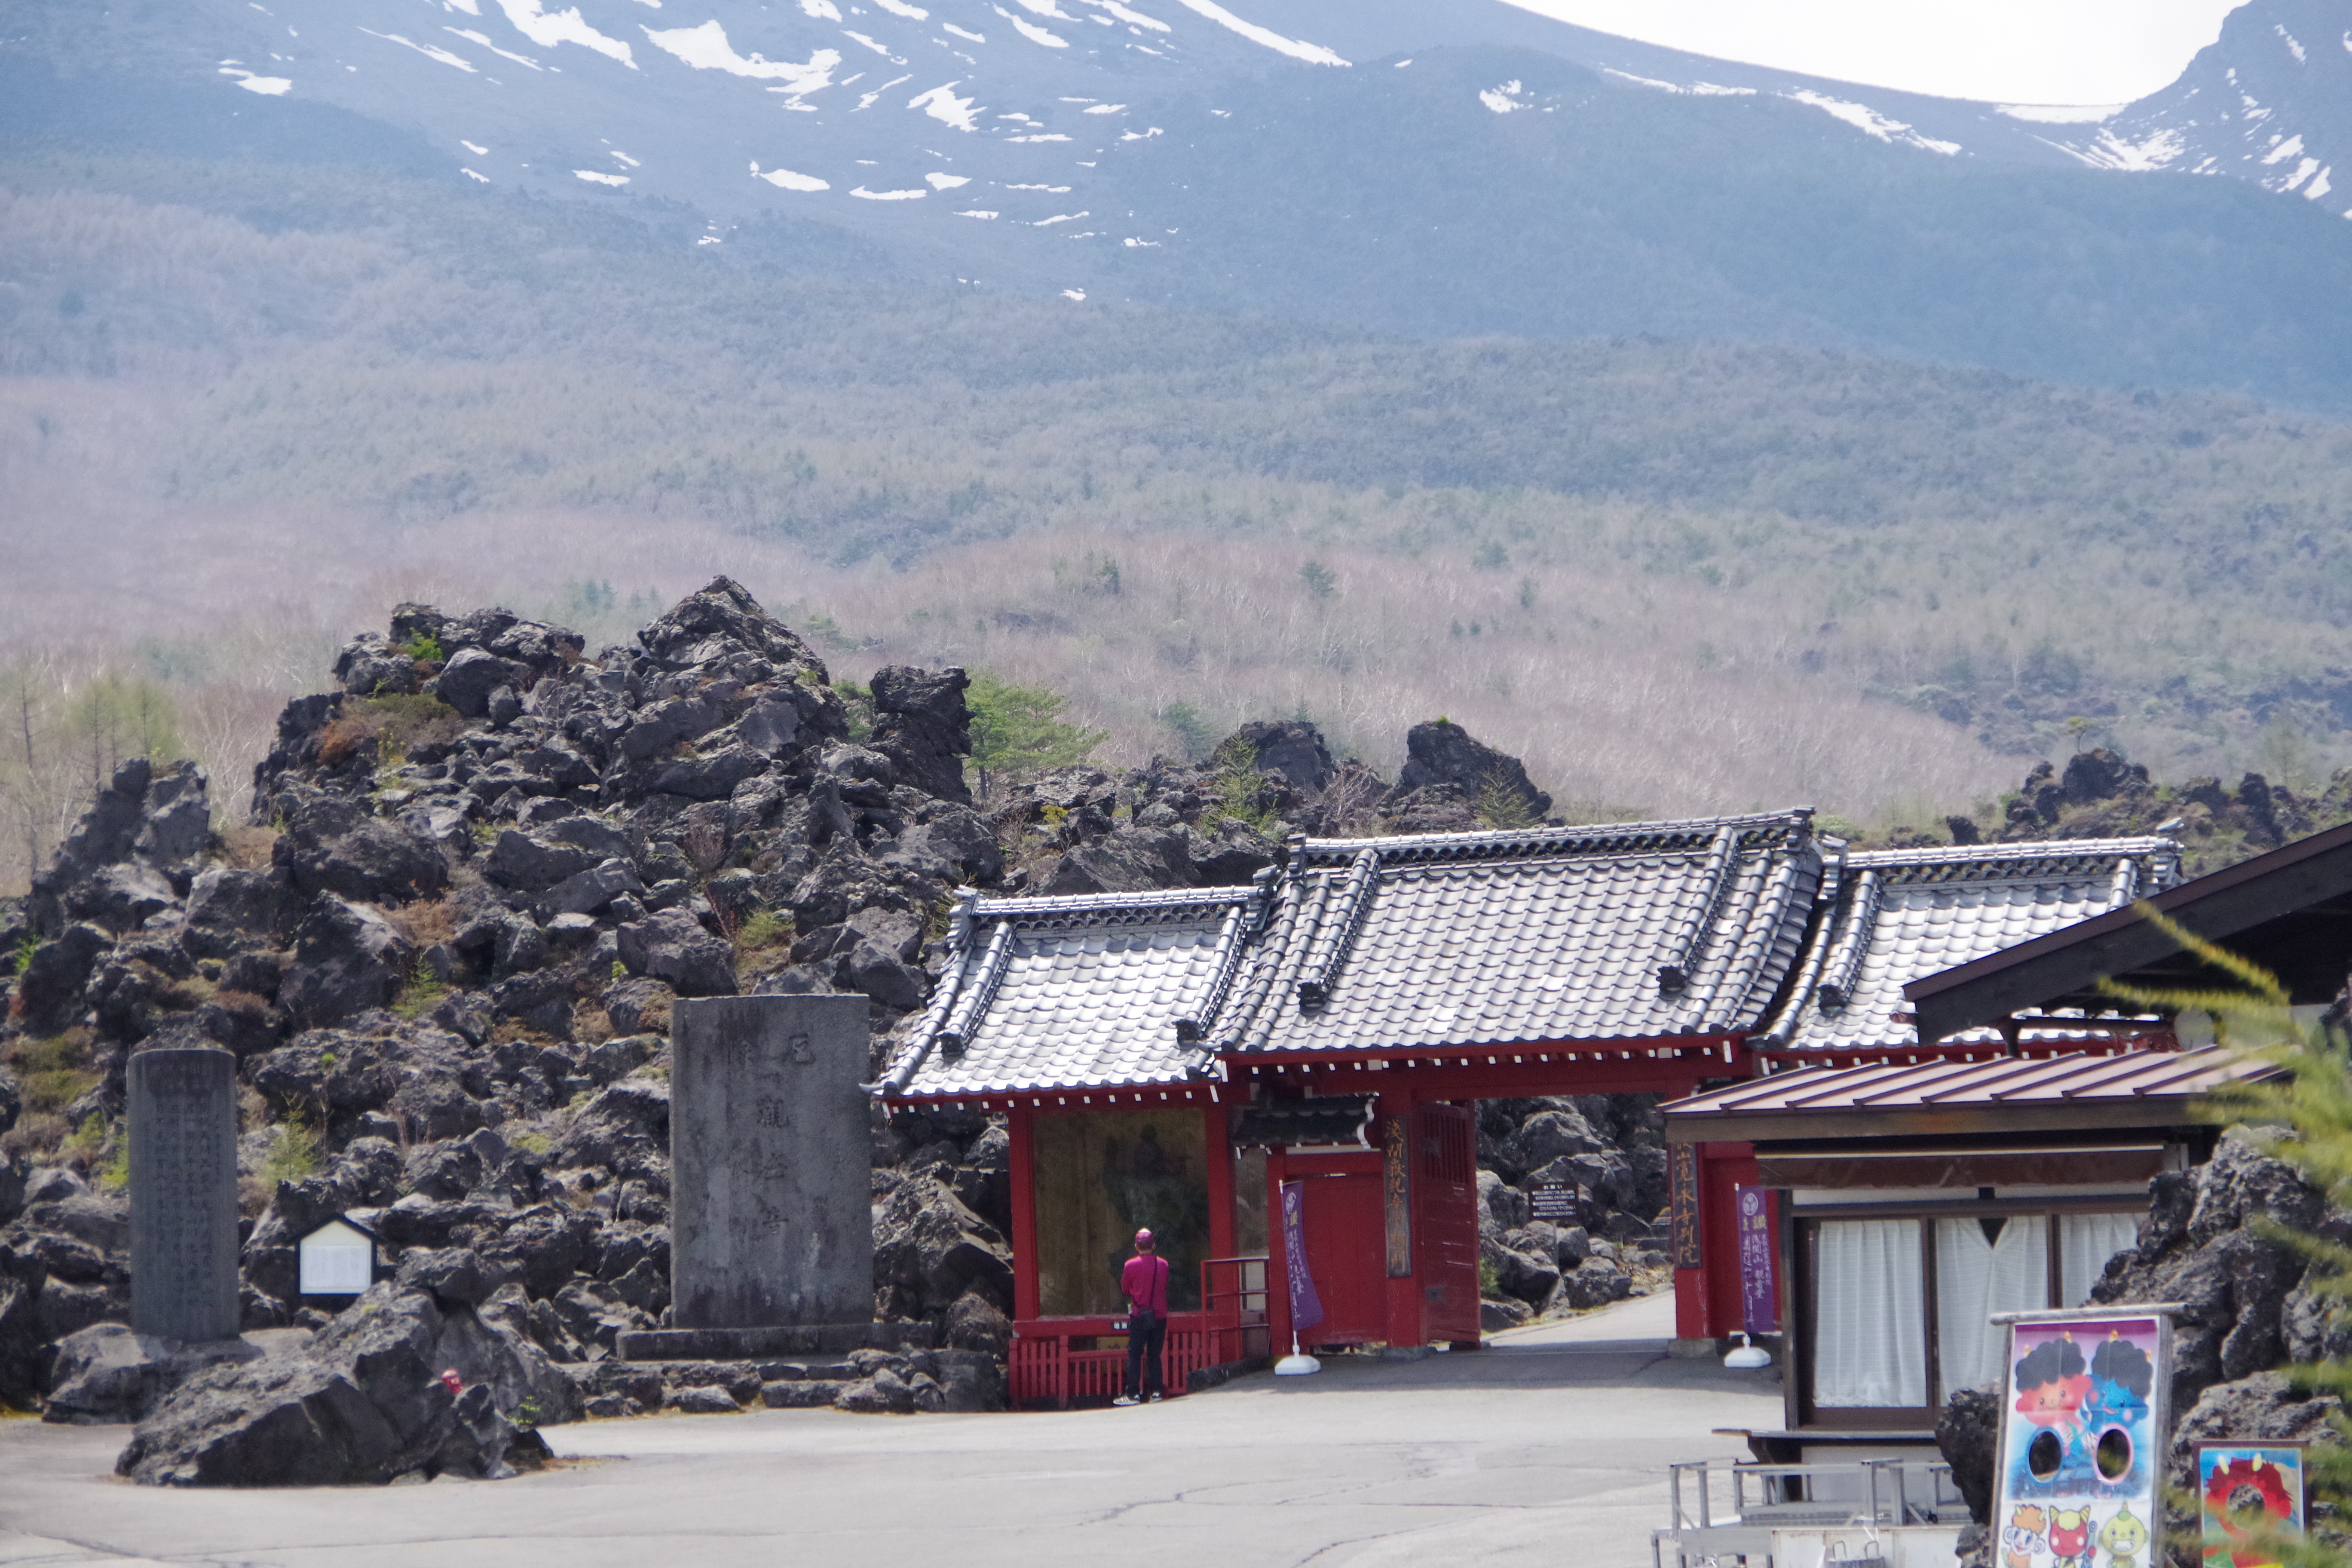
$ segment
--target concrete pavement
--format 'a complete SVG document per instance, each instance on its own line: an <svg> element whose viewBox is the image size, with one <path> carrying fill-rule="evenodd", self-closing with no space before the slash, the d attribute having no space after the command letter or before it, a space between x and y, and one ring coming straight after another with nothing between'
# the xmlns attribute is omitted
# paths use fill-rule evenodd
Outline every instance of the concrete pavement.
<svg viewBox="0 0 2352 1568"><path fill-rule="evenodd" d="M1134 1410L897 1418L799 1410L595 1422L548 1430L563 1467L509 1482L244 1492L177 1492L130 1487L110 1474L127 1431L0 1421L0 1565L159 1563L264 1568L506 1568L558 1561L572 1568L772 1568L773 1564L927 1563L1239 1568L1447 1563L1631 1568L1649 1562L1648 1531L1664 1521L1667 1462L1736 1451L1713 1427L1779 1425L1778 1384L1664 1353L1671 1302L1650 1298L1570 1322L1504 1335L1491 1349L1408 1363L1332 1356L1317 1378L1252 1376L1213 1392Z"/></svg>

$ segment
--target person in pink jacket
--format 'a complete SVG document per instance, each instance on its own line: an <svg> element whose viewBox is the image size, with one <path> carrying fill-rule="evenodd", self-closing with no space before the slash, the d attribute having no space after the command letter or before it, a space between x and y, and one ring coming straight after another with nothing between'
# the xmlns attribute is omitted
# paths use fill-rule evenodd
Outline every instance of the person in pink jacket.
<svg viewBox="0 0 2352 1568"><path fill-rule="evenodd" d="M1129 1356L1123 1394L1112 1402L1114 1405L1128 1406L1161 1400L1163 1390L1162 1355L1167 1322L1170 1264L1157 1254L1155 1239L1150 1229L1139 1229L1134 1237L1135 1254L1122 1267L1122 1289L1129 1304Z"/></svg>

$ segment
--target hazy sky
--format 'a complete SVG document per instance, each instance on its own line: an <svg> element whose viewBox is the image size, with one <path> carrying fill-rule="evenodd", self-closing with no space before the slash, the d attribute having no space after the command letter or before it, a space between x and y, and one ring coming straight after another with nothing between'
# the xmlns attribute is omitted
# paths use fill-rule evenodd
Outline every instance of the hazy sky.
<svg viewBox="0 0 2352 1568"><path fill-rule="evenodd" d="M2143 96L2171 82L2197 50L2216 39L2222 18L2240 0L1511 0L1514 4L1573 23L1663 46L1864 83L1938 95L2014 102L2083 104L2121 102Z"/></svg>

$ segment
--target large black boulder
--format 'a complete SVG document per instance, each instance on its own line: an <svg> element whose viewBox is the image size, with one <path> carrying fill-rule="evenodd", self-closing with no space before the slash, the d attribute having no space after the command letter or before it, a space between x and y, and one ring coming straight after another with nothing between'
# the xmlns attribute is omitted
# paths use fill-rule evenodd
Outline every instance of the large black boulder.
<svg viewBox="0 0 2352 1568"><path fill-rule="evenodd" d="M1397 790L1401 796L1434 785L1454 784L1473 805L1510 803L1530 820L1540 820L1550 809L1552 797L1534 787L1519 760L1479 742L1459 725L1444 719L1413 726L1407 735L1408 759L1399 776Z"/></svg>
<svg viewBox="0 0 2352 1568"><path fill-rule="evenodd" d="M361 805L341 796L320 795L293 812L273 849L273 862L299 893L333 893L350 900L394 905L438 893L449 885L448 865L437 849L412 837L396 825L368 814Z"/></svg>
<svg viewBox="0 0 2352 1568"><path fill-rule="evenodd" d="M1300 795L1320 794L1337 775L1339 768L1318 728L1301 720L1262 720L1247 721L1218 748L1221 754L1236 746L1247 748L1250 766L1259 773L1275 774Z"/></svg>
<svg viewBox="0 0 2352 1568"><path fill-rule="evenodd" d="M970 684L964 669L954 668L934 671L887 666L875 672L870 688L876 718L870 744L892 760L898 780L935 797L968 804L970 799L960 760L971 752L971 713L963 696Z"/></svg>
<svg viewBox="0 0 2352 1568"><path fill-rule="evenodd" d="M2310 1232L2326 1218L2326 1201L2289 1165L2263 1152L2242 1129L2226 1131L2210 1162L2189 1172L2159 1175L2150 1183L2151 1210L2135 1250L2116 1255L2091 1292L2095 1303L2178 1302L2183 1307L2174 1319L2171 1409L2190 1410L2208 1387L2278 1367L2286 1362L2287 1302L2307 1268L2305 1257L2262 1233L2263 1224Z"/></svg>
<svg viewBox="0 0 2352 1568"><path fill-rule="evenodd" d="M142 1485L274 1486L382 1482L413 1472L495 1479L513 1473L512 1460L545 1448L512 1424L519 1414L533 1425L575 1419L581 1411L578 1392L530 1342L423 1291L380 1282L320 1331L306 1350L212 1369L184 1382L139 1426L116 1470ZM455 1373L463 1391L452 1394L443 1373Z"/></svg>
<svg viewBox="0 0 2352 1568"><path fill-rule="evenodd" d="M617 930L618 956L630 972L664 981L680 996L709 996L733 994L738 991L731 944L709 934L683 909L669 909Z"/></svg>

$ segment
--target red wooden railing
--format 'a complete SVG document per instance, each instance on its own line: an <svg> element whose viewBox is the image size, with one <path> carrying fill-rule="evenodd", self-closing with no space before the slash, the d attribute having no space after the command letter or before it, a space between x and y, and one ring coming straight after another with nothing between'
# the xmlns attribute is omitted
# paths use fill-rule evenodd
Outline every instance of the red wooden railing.
<svg viewBox="0 0 2352 1568"><path fill-rule="evenodd" d="M1127 1340L1118 1318L1094 1316L1029 1320L1017 1322L1009 1361L1010 1400L1014 1408L1070 1408L1076 1405L1107 1404L1122 1390L1127 1361ZM1163 1380L1170 1394L1181 1394L1194 1371L1265 1354L1265 1258L1205 1259L1202 1265L1202 1310L1171 1313L1162 1352Z"/></svg>

